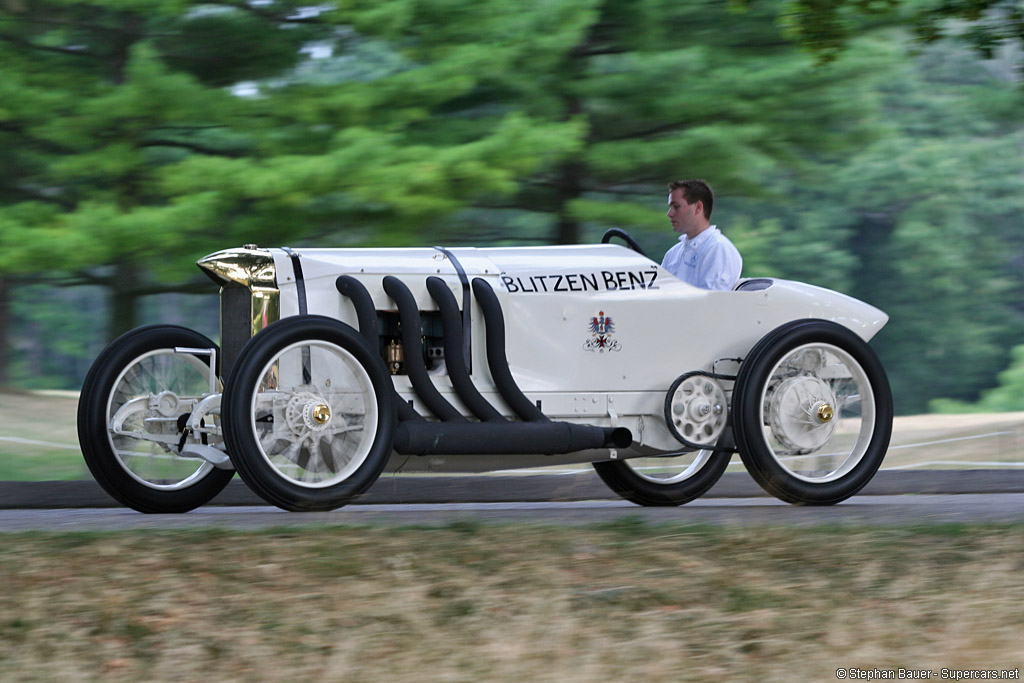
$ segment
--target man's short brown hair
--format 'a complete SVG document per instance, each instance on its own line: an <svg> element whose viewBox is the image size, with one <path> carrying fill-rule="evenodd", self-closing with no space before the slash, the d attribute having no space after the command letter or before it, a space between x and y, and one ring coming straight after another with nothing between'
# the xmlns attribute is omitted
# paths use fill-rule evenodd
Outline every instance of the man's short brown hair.
<svg viewBox="0 0 1024 683"><path fill-rule="evenodd" d="M703 212L706 219L710 220L714 199L712 190L706 181L699 179L689 179L687 180L677 180L672 182L668 185L671 191L678 189L682 190L683 196L688 204L692 204L700 200L703 204Z"/></svg>

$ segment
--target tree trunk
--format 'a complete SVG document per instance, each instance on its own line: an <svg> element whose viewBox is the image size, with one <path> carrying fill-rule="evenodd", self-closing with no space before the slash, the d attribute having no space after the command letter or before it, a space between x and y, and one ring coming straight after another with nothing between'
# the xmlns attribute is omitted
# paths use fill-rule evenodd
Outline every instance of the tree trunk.
<svg viewBox="0 0 1024 683"><path fill-rule="evenodd" d="M9 279L5 277L0 277L0 388L8 386L10 380L9 371L10 356L9 352L10 322L11 324L10 314L9 297L11 289L9 285Z"/></svg>
<svg viewBox="0 0 1024 683"><path fill-rule="evenodd" d="M557 194L557 213L558 217L557 234L557 244L579 244L581 240L581 228L579 220L569 214L569 206L570 202L582 196L582 176L584 172L584 166L581 162L570 160L560 165Z"/></svg>
<svg viewBox="0 0 1024 683"><path fill-rule="evenodd" d="M556 181L556 195L555 200L558 219L557 232L557 244L579 244L582 236L581 226L579 220L570 215L569 204L583 195L583 182L587 167L582 160L586 150L580 150L559 165ZM591 27L587 37L578 48L570 53L565 69L565 83L575 83L582 79L586 68L585 46L590 45L597 27L596 23ZM583 99L574 93L568 92L563 95L566 122L585 115L585 109ZM584 147L589 148L591 141L589 132Z"/></svg>
<svg viewBox="0 0 1024 683"><path fill-rule="evenodd" d="M140 277L139 268L133 264L119 263L115 267L115 274L111 285L108 290L109 298L108 340L112 340L118 336L138 326L138 303L139 299L138 288Z"/></svg>
<svg viewBox="0 0 1024 683"><path fill-rule="evenodd" d="M849 241L849 250L858 260L859 265L853 274L852 295L865 301L886 301L886 290L894 280L891 243L892 236L898 221L895 215L879 213L862 217L855 229L854 233L857 237Z"/></svg>

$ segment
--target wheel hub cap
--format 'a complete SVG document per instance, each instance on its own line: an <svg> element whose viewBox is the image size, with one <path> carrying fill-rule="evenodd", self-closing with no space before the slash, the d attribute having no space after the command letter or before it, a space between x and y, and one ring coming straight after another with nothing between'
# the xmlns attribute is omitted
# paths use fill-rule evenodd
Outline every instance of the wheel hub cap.
<svg viewBox="0 0 1024 683"><path fill-rule="evenodd" d="M726 427L727 409L727 400L724 389L715 379L702 375L694 375L683 380L675 390L671 398L671 412L669 418L676 434L689 442L701 445L714 445Z"/></svg>
<svg viewBox="0 0 1024 683"><path fill-rule="evenodd" d="M180 402L178 396L174 393L170 391L163 391L150 397L150 408L164 417L176 416L180 412L179 407Z"/></svg>
<svg viewBox="0 0 1024 683"><path fill-rule="evenodd" d="M320 425L326 424L330 420L331 414L330 408L325 404L317 404L312 410L312 417L314 422Z"/></svg>
<svg viewBox="0 0 1024 683"><path fill-rule="evenodd" d="M300 436L326 429L331 421L332 412L326 400L321 396L308 392L300 392L291 397L286 408L286 419L289 427L293 433Z"/></svg>
<svg viewBox="0 0 1024 683"><path fill-rule="evenodd" d="M835 411L836 398L831 388L821 379L808 374L783 380L775 389L770 400L768 421L773 434L786 448L801 452L811 452L825 445L836 428Z"/></svg>

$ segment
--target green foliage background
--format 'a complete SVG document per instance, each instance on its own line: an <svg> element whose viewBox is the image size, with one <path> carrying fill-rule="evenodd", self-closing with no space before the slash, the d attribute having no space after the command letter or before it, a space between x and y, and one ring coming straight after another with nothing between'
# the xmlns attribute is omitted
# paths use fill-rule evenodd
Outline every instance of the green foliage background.
<svg viewBox="0 0 1024 683"><path fill-rule="evenodd" d="M927 1L647 0L348 0L314 6L293 0L208 2L181 0L0 0L0 383L76 389L96 352L115 334L145 322L181 322L215 334L216 300L179 294L211 291L192 263L207 252L248 242L300 246L544 243L594 241L608 226L626 227L656 258L674 241L664 216L664 184L675 177L706 177L717 188L715 219L745 254L745 276L775 275L838 289L886 309L892 320L875 342L891 377L899 413L925 411L931 399L974 402L1011 363L1009 350L1024 339L1024 147L1020 44L1011 3L989 1L958 6ZM982 401L995 410L1018 406L997 389Z"/></svg>

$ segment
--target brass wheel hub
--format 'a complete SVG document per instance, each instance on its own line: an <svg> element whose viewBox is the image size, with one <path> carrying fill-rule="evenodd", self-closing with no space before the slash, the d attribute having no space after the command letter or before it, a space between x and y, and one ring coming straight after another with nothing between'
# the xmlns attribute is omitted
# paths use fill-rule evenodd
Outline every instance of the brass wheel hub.
<svg viewBox="0 0 1024 683"><path fill-rule="evenodd" d="M321 403L313 408L312 415L314 421L318 424L322 425L327 423L331 417L331 412L328 405ZM820 416L820 409L819 414Z"/></svg>
<svg viewBox="0 0 1024 683"><path fill-rule="evenodd" d="M785 450L800 453L809 453L821 448L828 442L838 423L835 413L835 395L827 383L814 375L800 375L787 378L770 388L767 396L765 422L770 425L772 433Z"/></svg>
<svg viewBox="0 0 1024 683"><path fill-rule="evenodd" d="M289 429L297 436L307 435L329 429L332 413L329 403L323 396L310 392L298 392L290 398L285 410L285 418Z"/></svg>

